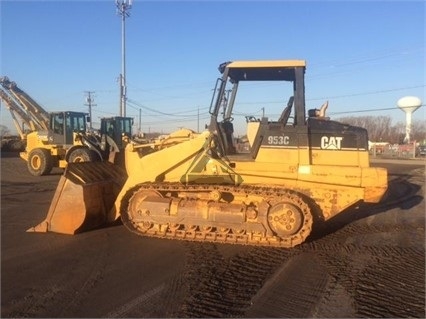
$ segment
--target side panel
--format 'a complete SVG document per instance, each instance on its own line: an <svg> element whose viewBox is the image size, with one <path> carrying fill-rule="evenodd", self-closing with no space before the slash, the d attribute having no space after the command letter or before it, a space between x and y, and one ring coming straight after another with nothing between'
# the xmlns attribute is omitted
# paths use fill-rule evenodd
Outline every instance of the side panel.
<svg viewBox="0 0 426 319"><path fill-rule="evenodd" d="M329 120L310 118L308 121L308 134L310 149L311 164L314 165L352 166L369 167L368 142L368 135L365 129L344 124Z"/></svg>
<svg viewBox="0 0 426 319"><path fill-rule="evenodd" d="M369 167L368 142L367 131L364 129L324 119L309 119L306 125L289 125L285 126L277 122L261 122L255 139L253 145L252 155L256 162L265 163L280 163L304 165L312 165Z"/></svg>
<svg viewBox="0 0 426 319"><path fill-rule="evenodd" d="M304 125L298 126L288 125L286 126L280 123L269 122L271 123L261 123L256 139L260 146L255 159L256 162L265 163L282 163L294 165L306 165L310 164L309 154L308 133L307 127Z"/></svg>

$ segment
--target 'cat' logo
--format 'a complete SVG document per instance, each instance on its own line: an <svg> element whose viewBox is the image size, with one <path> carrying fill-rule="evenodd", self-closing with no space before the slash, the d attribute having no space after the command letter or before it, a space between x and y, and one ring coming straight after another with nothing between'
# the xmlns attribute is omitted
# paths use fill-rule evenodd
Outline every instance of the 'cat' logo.
<svg viewBox="0 0 426 319"><path fill-rule="evenodd" d="M332 150L341 149L341 142L343 139L343 137L338 137L330 136L332 137L324 136L321 139L321 149L330 149Z"/></svg>

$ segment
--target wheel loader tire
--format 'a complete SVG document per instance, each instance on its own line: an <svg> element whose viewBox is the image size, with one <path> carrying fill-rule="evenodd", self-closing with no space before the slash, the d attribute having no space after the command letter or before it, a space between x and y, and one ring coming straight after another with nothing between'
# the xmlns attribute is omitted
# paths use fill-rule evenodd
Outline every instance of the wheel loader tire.
<svg viewBox="0 0 426 319"><path fill-rule="evenodd" d="M35 176L40 176L45 175L50 173L53 167L53 158L51 155L49 150L40 148L32 150L29 154L27 164L28 169L31 174Z"/></svg>
<svg viewBox="0 0 426 319"><path fill-rule="evenodd" d="M98 155L93 151L86 148L81 147L74 150L72 150L71 154L70 154L68 159L68 163L85 162L94 162L99 160Z"/></svg>

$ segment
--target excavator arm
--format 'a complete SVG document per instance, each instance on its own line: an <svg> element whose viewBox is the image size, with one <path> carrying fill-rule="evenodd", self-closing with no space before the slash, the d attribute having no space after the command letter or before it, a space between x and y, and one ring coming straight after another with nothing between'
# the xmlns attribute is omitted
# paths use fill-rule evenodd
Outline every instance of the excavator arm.
<svg viewBox="0 0 426 319"><path fill-rule="evenodd" d="M49 113L34 100L25 92L18 87L15 82L10 81L8 77L0 77L0 97L5 103L7 107L10 111L14 120L16 126L19 132L23 131L17 120L19 118L28 126L31 131L42 130L48 130L49 126Z"/></svg>
<svg viewBox="0 0 426 319"><path fill-rule="evenodd" d="M14 124L22 140L26 138L26 134L24 129L21 123L24 124L32 131L36 130L35 124L29 115L17 104L15 100L8 96L4 90L0 88L0 98L3 102L8 110L10 111Z"/></svg>

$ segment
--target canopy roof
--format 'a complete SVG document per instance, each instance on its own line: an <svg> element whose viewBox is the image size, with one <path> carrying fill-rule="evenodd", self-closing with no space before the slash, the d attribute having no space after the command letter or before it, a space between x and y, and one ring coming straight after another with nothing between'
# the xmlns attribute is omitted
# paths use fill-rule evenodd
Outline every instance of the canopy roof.
<svg viewBox="0 0 426 319"><path fill-rule="evenodd" d="M295 69L300 67L305 68L306 64L305 60L262 60L258 61L237 61L224 63L218 68L223 74L227 68L228 70L228 75L233 82L244 81L295 81Z"/></svg>

